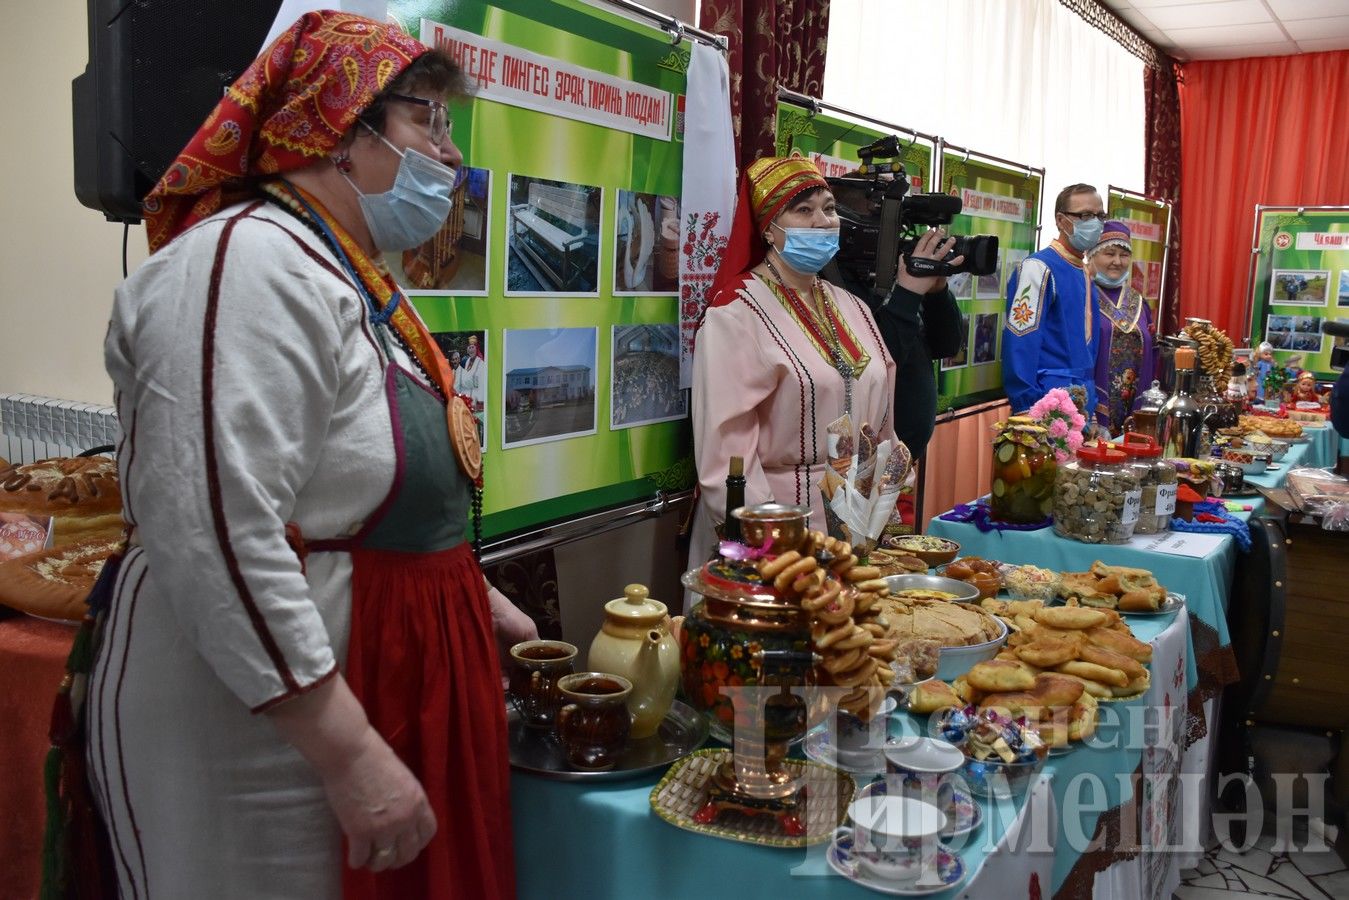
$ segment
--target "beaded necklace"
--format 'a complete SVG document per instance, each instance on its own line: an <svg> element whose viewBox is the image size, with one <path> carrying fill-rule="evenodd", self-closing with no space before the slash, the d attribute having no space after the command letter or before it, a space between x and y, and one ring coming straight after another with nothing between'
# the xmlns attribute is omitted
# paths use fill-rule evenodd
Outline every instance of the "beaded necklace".
<svg viewBox="0 0 1349 900"><path fill-rule="evenodd" d="M787 285L771 260L765 256L765 262L776 283L777 294L796 315L803 327L844 381L845 397L845 412L851 416L853 405L853 383L863 363L850 361L843 351L841 338L834 316L830 315L830 303L817 275L812 282L812 295L819 306L812 307L806 303L797 291Z"/></svg>
<svg viewBox="0 0 1349 900"><path fill-rule="evenodd" d="M471 397L453 392L453 375L445 362L445 378L435 378L394 316L398 312L403 294L394 287L388 302L382 304L377 301L366 282L356 271L344 246L345 242L334 233L311 203L306 200L299 188L280 178L276 181L263 182L260 186L264 198L291 215L325 243L341 263L371 311L371 321L379 335L391 335L434 393L445 402L454 403L456 398L472 409ZM483 488L482 462L478 460L476 477L471 477L472 549L475 557L480 563L482 546L482 505ZM401 310L401 319L410 319L406 310ZM439 355L437 348L428 348L432 354ZM429 344L429 335L421 334L422 338ZM393 359L386 345L385 353ZM375 269L366 260L368 268Z"/></svg>

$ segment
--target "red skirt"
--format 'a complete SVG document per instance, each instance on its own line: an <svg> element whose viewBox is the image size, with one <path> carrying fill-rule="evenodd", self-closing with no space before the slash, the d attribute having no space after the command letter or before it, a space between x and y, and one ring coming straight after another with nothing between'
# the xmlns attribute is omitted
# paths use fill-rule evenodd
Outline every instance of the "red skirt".
<svg viewBox="0 0 1349 900"><path fill-rule="evenodd" d="M498 656L484 579L466 542L448 550L425 554L363 549L353 551L352 616L346 678L373 726L421 781L438 824L434 838L411 864L378 874L346 867L343 851L343 891L345 900L428 898L514 898L515 887L507 732Z"/></svg>

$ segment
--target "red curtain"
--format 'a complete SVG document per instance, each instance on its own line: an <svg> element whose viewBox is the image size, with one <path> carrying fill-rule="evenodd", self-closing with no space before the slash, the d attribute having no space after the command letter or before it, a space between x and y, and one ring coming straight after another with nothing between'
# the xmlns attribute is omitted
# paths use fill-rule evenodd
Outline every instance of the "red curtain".
<svg viewBox="0 0 1349 900"><path fill-rule="evenodd" d="M1180 320L1178 302L1181 261L1180 229L1181 149L1181 115L1178 88L1178 67L1171 57L1159 53L1157 67L1145 66L1145 193L1150 196L1172 200L1172 222L1168 246L1165 288L1160 305L1163 314L1156 324L1158 334L1174 334L1179 330Z"/></svg>
<svg viewBox="0 0 1349 900"><path fill-rule="evenodd" d="M1349 167L1346 163L1344 134L1349 118L1349 50L1293 56L1185 63L1180 88L1182 140L1181 191L1187 211L1181 230L1187 258L1181 280L1181 313L1210 319L1237 340L1247 336L1246 308L1255 205L1349 205Z"/></svg>
<svg viewBox="0 0 1349 900"><path fill-rule="evenodd" d="M728 38L732 113L736 136L738 160L741 168L760 156L773 155L776 143L776 93L778 85L815 98L821 97L827 44L829 0L702 0L699 27Z"/></svg>

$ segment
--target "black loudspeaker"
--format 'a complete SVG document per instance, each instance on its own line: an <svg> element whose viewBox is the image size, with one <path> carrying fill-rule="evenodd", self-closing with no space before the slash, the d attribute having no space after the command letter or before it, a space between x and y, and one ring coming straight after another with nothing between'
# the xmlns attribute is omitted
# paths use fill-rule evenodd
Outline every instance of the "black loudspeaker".
<svg viewBox="0 0 1349 900"><path fill-rule="evenodd" d="M258 55L282 0L88 0L88 65L72 83L75 193L81 204L104 213L109 220L135 222L141 219L141 201L198 128L225 90Z"/></svg>

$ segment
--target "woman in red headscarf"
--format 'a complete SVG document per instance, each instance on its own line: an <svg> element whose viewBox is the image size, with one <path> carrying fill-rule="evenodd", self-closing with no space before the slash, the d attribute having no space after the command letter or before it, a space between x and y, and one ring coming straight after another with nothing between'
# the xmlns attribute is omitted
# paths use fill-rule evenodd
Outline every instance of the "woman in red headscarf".
<svg viewBox="0 0 1349 900"><path fill-rule="evenodd" d="M827 463L826 426L848 411L855 429L868 425L881 441L895 438L893 413L895 367L870 311L860 299L824 281L817 274L837 251L840 224L833 193L810 159L791 157L756 159L744 172L727 254L713 286L713 297L696 336L693 384L693 423L700 496L691 542L690 565L700 564L710 556L715 545L714 527L725 517L725 482L731 456L744 458L745 503L775 502L812 507L811 528L826 529L819 482ZM920 238L914 252L924 258L941 258L953 244L931 230ZM939 289L944 279L915 277L902 267L896 282L918 295Z"/></svg>
<svg viewBox="0 0 1349 900"><path fill-rule="evenodd" d="M512 897L514 892L506 731L496 643L535 636L532 624L486 585L465 536L480 458L472 414L455 391L454 374L379 258L428 240L445 221L462 156L451 141L445 101L463 89L454 63L390 26L348 14L308 13L279 38L237 81L144 202L152 257L118 289L105 349L124 437L119 454L127 522L134 528L102 620L100 645L88 684L88 772L123 897Z"/></svg>

